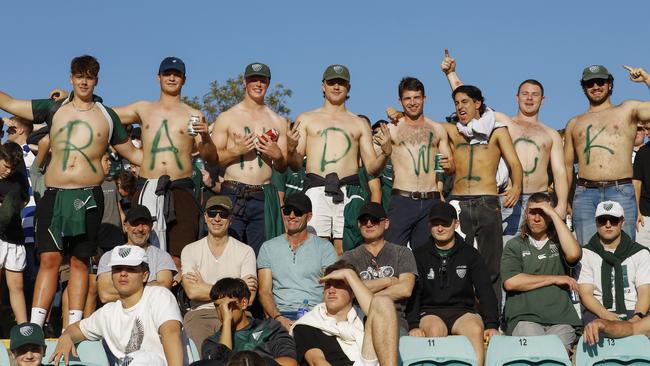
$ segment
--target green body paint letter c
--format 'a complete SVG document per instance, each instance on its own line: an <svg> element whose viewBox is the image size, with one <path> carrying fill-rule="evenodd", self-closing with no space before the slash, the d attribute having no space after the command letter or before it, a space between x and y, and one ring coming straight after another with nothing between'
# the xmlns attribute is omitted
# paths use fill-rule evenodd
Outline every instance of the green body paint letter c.
<svg viewBox="0 0 650 366"><path fill-rule="evenodd" d="M523 136L519 138L518 138L513 142L513 146L516 148L517 144L522 142L525 143L531 144L536 147L537 151L541 153L541 151L540 147L532 140L527 137ZM528 170L523 171L524 175L527 176L535 172L536 170L539 159L539 155L534 158L534 163L532 168Z"/></svg>

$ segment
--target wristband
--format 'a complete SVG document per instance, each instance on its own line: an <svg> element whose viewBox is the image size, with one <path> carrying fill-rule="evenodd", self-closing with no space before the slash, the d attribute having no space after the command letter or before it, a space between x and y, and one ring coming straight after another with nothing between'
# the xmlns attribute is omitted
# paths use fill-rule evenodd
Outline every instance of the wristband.
<svg viewBox="0 0 650 366"><path fill-rule="evenodd" d="M633 318L634 316L638 316L640 318L644 318L645 316L646 315L640 312L637 312L633 314Z"/></svg>

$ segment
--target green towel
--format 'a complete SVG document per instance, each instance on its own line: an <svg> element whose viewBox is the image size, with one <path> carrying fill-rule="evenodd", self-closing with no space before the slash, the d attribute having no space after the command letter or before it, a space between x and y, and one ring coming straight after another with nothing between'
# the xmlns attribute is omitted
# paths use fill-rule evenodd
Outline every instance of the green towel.
<svg viewBox="0 0 650 366"><path fill-rule="evenodd" d="M65 189L57 191L53 210L52 219L49 227L49 231L57 247L63 251L63 238L65 237L81 235L86 233L86 211L92 209L96 209L97 205L94 197L92 188L86 188L84 189Z"/></svg>
<svg viewBox="0 0 650 366"><path fill-rule="evenodd" d="M615 273L614 284L616 296L615 303L615 312L618 314L626 314L626 310L624 296L623 272L621 263L625 260L638 252L647 248L633 241L626 233L622 231L620 244L613 253L605 250L597 233L593 236L585 247L593 251L602 258L601 271L602 300L604 308L610 309L613 305L611 272L613 267Z"/></svg>
<svg viewBox="0 0 650 366"><path fill-rule="evenodd" d="M284 224L282 218L277 187L271 184L266 184L263 186L264 200L264 218L265 234L266 240L269 240L284 233Z"/></svg>

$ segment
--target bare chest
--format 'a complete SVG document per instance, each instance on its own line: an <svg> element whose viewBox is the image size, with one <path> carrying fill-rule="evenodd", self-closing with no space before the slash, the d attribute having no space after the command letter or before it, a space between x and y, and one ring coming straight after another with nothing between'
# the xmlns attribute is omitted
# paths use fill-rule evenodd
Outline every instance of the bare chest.
<svg viewBox="0 0 650 366"><path fill-rule="evenodd" d="M109 125L103 113L96 107L89 111L81 112L76 111L71 106L67 105L60 108L54 116L50 130L50 137L52 141L52 149L75 150L84 150L92 148L94 146L101 146L104 150L109 139Z"/></svg>

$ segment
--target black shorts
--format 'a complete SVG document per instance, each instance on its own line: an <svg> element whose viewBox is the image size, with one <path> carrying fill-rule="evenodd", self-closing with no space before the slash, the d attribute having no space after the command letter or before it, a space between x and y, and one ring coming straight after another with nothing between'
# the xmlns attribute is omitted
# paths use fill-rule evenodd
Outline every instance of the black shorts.
<svg viewBox="0 0 650 366"><path fill-rule="evenodd" d="M79 258L89 258L97 253L97 235L100 227L104 209L103 191L99 185L91 188L97 208L86 210L86 233L81 235L63 237L63 248L58 248L49 232L49 229L52 219L57 192L63 190L58 188L47 188L37 206L35 214L36 238L37 253L52 252L59 252Z"/></svg>
<svg viewBox="0 0 650 366"><path fill-rule="evenodd" d="M421 317L428 315L434 315L440 318L444 322L446 326L448 331L448 335L451 335L452 330L453 326L458 319L467 313L474 314L476 313L476 311L465 309L467 308L440 308L426 311Z"/></svg>

